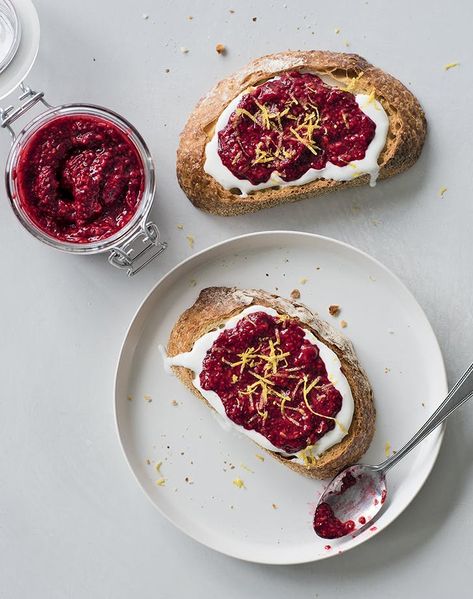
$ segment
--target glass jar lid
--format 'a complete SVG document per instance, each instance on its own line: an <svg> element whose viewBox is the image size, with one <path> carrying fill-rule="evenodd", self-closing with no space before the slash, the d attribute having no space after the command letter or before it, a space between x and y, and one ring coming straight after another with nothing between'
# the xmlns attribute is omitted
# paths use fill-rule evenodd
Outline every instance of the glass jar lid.
<svg viewBox="0 0 473 599"><path fill-rule="evenodd" d="M15 9L9 0L0 0L0 73L4 71L14 57L18 49L21 37L21 24Z"/></svg>
<svg viewBox="0 0 473 599"><path fill-rule="evenodd" d="M40 28L37 12L31 0L0 0L0 100L10 94L26 77L34 63L39 48Z"/></svg>

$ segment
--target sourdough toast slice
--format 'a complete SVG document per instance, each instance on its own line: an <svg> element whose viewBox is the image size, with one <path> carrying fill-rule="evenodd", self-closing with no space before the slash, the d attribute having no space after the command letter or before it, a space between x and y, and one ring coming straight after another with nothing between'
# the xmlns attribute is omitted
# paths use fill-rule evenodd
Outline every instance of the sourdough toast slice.
<svg viewBox="0 0 473 599"><path fill-rule="evenodd" d="M346 188L364 185L369 182L369 175L362 175L347 181L338 181L327 179L318 179L306 184L282 187L272 187L255 191L246 196L237 194L232 190L226 189L204 170L206 146L214 134L217 119L230 102L251 86L257 85L283 72L301 70L329 76L354 93L374 94L383 107L389 118L389 127L385 146L378 159L380 179L384 179L404 171L414 164L421 152L426 134L426 121L423 110L414 95L398 80L372 65L359 55L324 51L287 51L262 57L253 61L234 74L221 81L200 101L191 115L181 135L177 156L177 176L181 187L193 204L204 211L225 216L242 214Z"/></svg>
<svg viewBox="0 0 473 599"><path fill-rule="evenodd" d="M310 331L337 355L342 365L341 369L347 380L351 390L354 402L354 415L348 432L342 440L322 453L319 458L305 463L297 462L273 451L264 450L281 463L301 474L315 478L329 478L335 475L345 467L354 463L365 453L373 437L375 425L375 413L372 390L367 377L360 365L351 342L301 303L284 299L261 290L220 287L211 287L202 290L196 302L179 317L171 332L167 349L169 358L190 351L197 339L223 324L230 318L238 314L251 305L258 305L274 309L280 314L296 319L302 327ZM173 366L173 370L178 377L196 396L213 409L193 383L194 373L183 366Z"/></svg>

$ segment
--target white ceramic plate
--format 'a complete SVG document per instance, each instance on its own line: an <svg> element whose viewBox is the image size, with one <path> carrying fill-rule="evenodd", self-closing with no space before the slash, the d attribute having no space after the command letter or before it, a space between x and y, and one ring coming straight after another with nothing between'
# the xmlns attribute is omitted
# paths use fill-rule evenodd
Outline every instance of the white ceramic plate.
<svg viewBox="0 0 473 599"><path fill-rule="evenodd" d="M384 512L375 524L377 530L367 530L357 536L328 542L318 538L312 530L313 511L325 483L300 476L266 456L263 463L256 456L258 448L248 439L222 429L210 410L196 399L177 379L165 373L158 345L166 344L172 325L183 310L192 304L201 288L219 285L262 288L287 297L293 288L300 288L303 302L338 327L341 317L348 323L345 333L353 340L359 357L374 387L378 421L374 440L363 461L376 463L401 446L420 426L445 396L447 388L444 365L436 338L421 308L403 284L379 262L346 244L311 234L292 232L265 232L233 238L197 254L175 267L155 287L138 310L127 333L119 360L116 378L116 413L119 436L127 459L141 487L161 513L188 535L215 550L249 561L277 564L301 563L326 558L364 542L392 522L412 500L421 487L435 462L441 443L442 430L437 430L389 475L390 496ZM337 319L328 315L328 305L341 304L343 314ZM237 478L244 480L245 489L237 488L232 481ZM156 484L163 477L165 486ZM162 462L159 473L155 464Z"/></svg>

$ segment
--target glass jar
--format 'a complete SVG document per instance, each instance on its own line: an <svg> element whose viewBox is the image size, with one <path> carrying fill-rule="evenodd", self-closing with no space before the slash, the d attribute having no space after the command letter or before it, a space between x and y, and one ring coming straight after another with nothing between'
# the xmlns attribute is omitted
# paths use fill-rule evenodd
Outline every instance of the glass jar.
<svg viewBox="0 0 473 599"><path fill-rule="evenodd" d="M161 241L158 227L147 218L155 195L156 184L154 164L147 145L139 133L126 119L105 107L79 103L52 106L45 100L43 92L33 90L24 84L17 82L20 91L18 107L10 106L0 110L0 127L8 130L12 138L12 144L7 160L5 175L6 188L13 210L23 227L38 240L58 250L75 254L89 254L108 253L108 262L114 266L126 270L129 276L133 276L165 250L167 244ZM108 237L96 241L78 242L63 241L49 234L34 222L25 207L19 192L17 174L19 161L33 135L59 117L75 117L83 116L94 118L101 122L109 123L123 134L134 148L141 163L143 174L143 184L136 209L129 221ZM12 44L33 58L30 64L19 64L14 52L5 52L5 62L4 69L8 70L10 64L22 73L22 78L31 67L37 50L25 48L18 45L17 38L24 37L21 33L21 20L12 18L16 15L14 4L7 0L0 0L0 29L13 26L17 21L17 29L12 29ZM45 109L34 118L26 123L17 135L12 125L35 106L41 106ZM29 0L16 0L23 10L28 7L24 13L26 29L34 27L35 11ZM2 86L10 86L12 81L2 79L2 50L0 46L0 97L4 97ZM39 45L39 30L36 38Z"/></svg>

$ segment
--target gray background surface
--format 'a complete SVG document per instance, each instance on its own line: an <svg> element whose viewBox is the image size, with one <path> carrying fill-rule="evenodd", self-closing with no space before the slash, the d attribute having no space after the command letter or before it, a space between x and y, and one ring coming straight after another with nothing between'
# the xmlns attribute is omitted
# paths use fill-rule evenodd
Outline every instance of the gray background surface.
<svg viewBox="0 0 473 599"><path fill-rule="evenodd" d="M162 274L191 253L233 235L266 229L308 230L344 240L379 258L408 284L432 322L445 357L451 383L473 358L472 300L473 276L471 177L472 172L471 111L473 106L471 25L473 10L468 2L359 1L195 2L100 0L36 0L43 31L39 55L27 82L46 91L50 103L86 101L111 107L130 119L145 136L157 163L160 197L152 212L170 246L164 257L132 281L107 265L103 257L86 258L64 255L40 244L20 229L4 195L0 207L0 230L3 278L0 295L1 373L0 464L0 598L249 597L273 598L384 597L442 597L451 592L467 594L470 585L473 484L471 479L473 407L466 407L450 421L440 457L425 487L404 514L384 532L362 546L339 557L300 567L267 567L239 562L208 550L178 532L155 511L136 485L120 452L114 424L112 395L115 363L125 330L138 304ZM178 135L193 104L219 79L255 56L289 48L355 51L399 78L417 94L429 118L429 135L420 161L407 173L370 189L360 189L234 219L209 216L194 209L177 186L174 167ZM1 164L5 162L10 140L5 132L0 139ZM227 56L216 55L216 42L228 46ZM195 249L191 251L184 236L195 235ZM446 72L443 66L460 60L460 67ZM442 199L438 193L442 186L449 188Z"/></svg>

